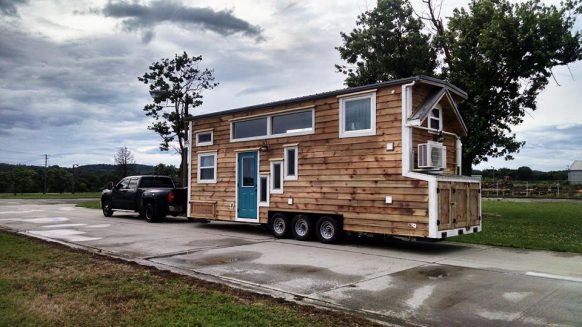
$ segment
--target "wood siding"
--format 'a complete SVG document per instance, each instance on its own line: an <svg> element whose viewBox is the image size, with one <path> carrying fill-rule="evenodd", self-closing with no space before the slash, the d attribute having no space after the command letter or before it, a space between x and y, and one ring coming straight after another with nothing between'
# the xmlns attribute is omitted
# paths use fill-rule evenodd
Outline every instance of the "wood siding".
<svg viewBox="0 0 582 327"><path fill-rule="evenodd" d="M269 211L328 213L343 215L344 230L351 231L428 237L428 182L403 177L401 165L401 135L402 131L401 112L401 85L380 88L376 92L376 135L359 137L339 138L339 98L332 97L263 109L200 118L193 121L193 138L198 130L213 129L214 144L210 146L192 147L191 201L215 201L215 219L235 221L236 163L236 152L245 149L258 149L265 141L261 140L230 142L231 120L245 117L273 113L283 110L311 106L315 107L315 133L308 135L271 138L265 140L269 148L268 152L259 152L259 175L270 175L270 160L284 158L284 145L297 144L298 152L298 180L284 180L283 194L270 194L270 207L259 207L260 223L267 223ZM197 184L198 152L217 151L217 184ZM447 158L449 172L455 172L454 143L446 137L445 142L452 157ZM431 140L433 135L415 134L415 142ZM390 142L394 145L394 151L387 151L385 145ZM385 204L385 196L392 196L393 204ZM288 204L288 198L293 198L293 205Z"/></svg>

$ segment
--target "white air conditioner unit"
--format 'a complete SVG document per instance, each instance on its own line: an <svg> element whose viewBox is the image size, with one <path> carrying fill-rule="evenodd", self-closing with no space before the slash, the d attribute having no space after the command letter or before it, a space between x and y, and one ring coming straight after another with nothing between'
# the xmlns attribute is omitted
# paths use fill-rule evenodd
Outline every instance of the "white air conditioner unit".
<svg viewBox="0 0 582 327"><path fill-rule="evenodd" d="M429 141L428 143L420 144L418 146L418 168L422 169L435 170L441 170L446 168L446 147L441 144L443 143L431 142Z"/></svg>

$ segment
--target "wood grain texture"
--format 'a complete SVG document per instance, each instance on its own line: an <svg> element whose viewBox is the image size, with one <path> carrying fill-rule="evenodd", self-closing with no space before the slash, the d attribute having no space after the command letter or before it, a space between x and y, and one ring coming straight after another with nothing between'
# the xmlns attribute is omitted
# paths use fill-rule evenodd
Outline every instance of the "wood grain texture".
<svg viewBox="0 0 582 327"><path fill-rule="evenodd" d="M298 180L284 180L283 194L270 194L270 207L259 207L260 223L267 223L268 211L306 212L343 215L344 229L350 231L427 237L428 233L428 182L403 177L401 163L402 146L401 137L401 86L382 87L376 91L376 135L350 138L339 138L339 98L332 97L243 112L231 113L219 116L201 118L193 120L193 130L213 129L214 144L210 146L192 148L191 201L216 201L216 220L235 220L236 149L259 147L266 141L262 140L230 142L230 120L270 113L291 108L310 106L315 107L315 134L273 138L266 140L270 151L259 153L259 170L262 174L270 171L270 159L284 157L283 145L298 143ZM197 151L217 150L217 184L197 184ZM416 106L430 90L419 87L413 99ZM432 135L417 132L414 136L415 144L432 139ZM447 153L448 172L454 172L454 158ZM454 156L454 143L449 147L451 140L445 139L450 154ZM387 142L393 143L394 151L386 151ZM392 196L393 204L385 204L386 195ZM288 198L293 198L293 205L288 204Z"/></svg>

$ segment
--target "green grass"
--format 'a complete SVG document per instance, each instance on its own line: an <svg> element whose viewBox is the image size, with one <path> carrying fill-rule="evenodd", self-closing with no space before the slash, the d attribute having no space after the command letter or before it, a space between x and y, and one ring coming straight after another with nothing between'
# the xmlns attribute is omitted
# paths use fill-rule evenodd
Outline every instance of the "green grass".
<svg viewBox="0 0 582 327"><path fill-rule="evenodd" d="M483 232L450 238L449 241L504 246L522 248L582 253L582 203L550 202L513 202L505 201L483 200Z"/></svg>
<svg viewBox="0 0 582 327"><path fill-rule="evenodd" d="M99 192L88 192L86 193L74 193L76 194L66 193L61 194L59 193L49 193L45 194L39 193L24 193L15 195L8 193L0 193L0 199L67 199L90 198L99 198L102 194Z"/></svg>
<svg viewBox="0 0 582 327"><path fill-rule="evenodd" d="M97 255L0 231L0 326L110 326L114 325L135 326L371 326L376 325L362 318L291 303L269 297L234 289L224 286L103 257Z"/></svg>
<svg viewBox="0 0 582 327"><path fill-rule="evenodd" d="M81 207L93 209L101 209L101 205L99 200L93 200L91 201L87 201L76 204L76 207Z"/></svg>

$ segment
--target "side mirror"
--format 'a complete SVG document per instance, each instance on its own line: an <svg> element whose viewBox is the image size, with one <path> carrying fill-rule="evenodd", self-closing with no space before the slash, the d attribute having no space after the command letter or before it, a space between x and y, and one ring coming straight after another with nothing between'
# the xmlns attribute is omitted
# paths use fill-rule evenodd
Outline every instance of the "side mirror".
<svg viewBox="0 0 582 327"><path fill-rule="evenodd" d="M114 187L113 182L109 182L107 186L108 191L109 190L112 190Z"/></svg>

